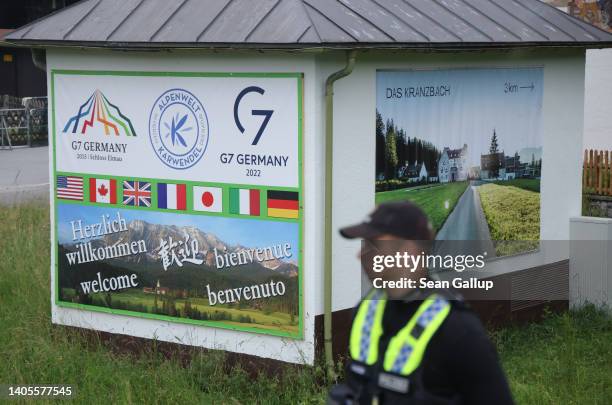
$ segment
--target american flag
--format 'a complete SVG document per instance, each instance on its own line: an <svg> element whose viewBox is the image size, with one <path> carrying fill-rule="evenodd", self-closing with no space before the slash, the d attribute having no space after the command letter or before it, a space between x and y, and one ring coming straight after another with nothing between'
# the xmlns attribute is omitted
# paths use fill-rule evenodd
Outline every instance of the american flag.
<svg viewBox="0 0 612 405"><path fill-rule="evenodd" d="M83 177L67 176L57 176L57 197L61 199L76 200L83 201Z"/></svg>
<svg viewBox="0 0 612 405"><path fill-rule="evenodd" d="M151 183L147 182L135 181L123 181L123 204L133 206L142 206L151 207Z"/></svg>

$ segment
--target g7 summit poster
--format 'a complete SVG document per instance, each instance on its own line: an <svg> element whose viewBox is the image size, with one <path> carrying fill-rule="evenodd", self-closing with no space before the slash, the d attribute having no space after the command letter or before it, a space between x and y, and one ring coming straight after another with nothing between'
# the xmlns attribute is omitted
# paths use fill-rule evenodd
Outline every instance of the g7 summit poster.
<svg viewBox="0 0 612 405"><path fill-rule="evenodd" d="M543 68L495 68L416 71L377 71L376 152L376 201L411 200L427 212L437 233L437 240L479 241L468 244L493 256L505 256L535 249L540 238L540 185L543 163L542 132Z"/></svg>
<svg viewBox="0 0 612 405"><path fill-rule="evenodd" d="M51 72L55 194L52 198L54 217L54 295L57 306L271 334L296 338L302 338L302 172L301 168L302 74L221 74L164 72L56 71Z"/></svg>

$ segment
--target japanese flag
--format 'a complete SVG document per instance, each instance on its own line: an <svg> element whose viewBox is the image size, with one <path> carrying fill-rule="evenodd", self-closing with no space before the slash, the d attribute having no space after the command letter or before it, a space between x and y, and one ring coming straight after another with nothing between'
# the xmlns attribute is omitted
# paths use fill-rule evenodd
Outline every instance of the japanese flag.
<svg viewBox="0 0 612 405"><path fill-rule="evenodd" d="M117 195L116 188L116 179L103 179L89 178L90 202L112 204L116 204L116 199Z"/></svg>
<svg viewBox="0 0 612 405"><path fill-rule="evenodd" d="M193 186L193 209L197 211L218 212L222 212L222 188L214 187L207 187Z"/></svg>

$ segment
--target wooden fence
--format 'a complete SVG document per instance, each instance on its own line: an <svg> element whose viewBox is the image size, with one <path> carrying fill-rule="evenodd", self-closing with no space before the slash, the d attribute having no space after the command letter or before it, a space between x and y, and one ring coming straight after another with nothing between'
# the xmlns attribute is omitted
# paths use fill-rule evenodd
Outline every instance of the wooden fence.
<svg viewBox="0 0 612 405"><path fill-rule="evenodd" d="M585 194L590 194L606 196L612 196L612 151L590 150L585 150L583 165L583 190Z"/></svg>

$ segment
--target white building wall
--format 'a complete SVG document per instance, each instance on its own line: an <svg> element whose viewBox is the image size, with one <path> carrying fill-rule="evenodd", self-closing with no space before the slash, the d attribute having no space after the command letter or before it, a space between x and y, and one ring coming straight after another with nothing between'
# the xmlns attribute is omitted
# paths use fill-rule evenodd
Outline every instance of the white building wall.
<svg viewBox="0 0 612 405"><path fill-rule="evenodd" d="M586 60L586 77L585 81L586 91L585 95L584 148L595 149L612 150L612 49L604 49L602 50L588 50Z"/></svg>

